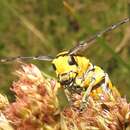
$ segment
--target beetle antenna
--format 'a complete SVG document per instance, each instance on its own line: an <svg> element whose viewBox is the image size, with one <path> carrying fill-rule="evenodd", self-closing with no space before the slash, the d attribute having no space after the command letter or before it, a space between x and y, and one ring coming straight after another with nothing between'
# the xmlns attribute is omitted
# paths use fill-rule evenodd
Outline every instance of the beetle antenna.
<svg viewBox="0 0 130 130"><path fill-rule="evenodd" d="M75 55L79 54L85 50L96 41L97 38L99 38L105 34L113 30L126 23L130 21L130 18L126 18L122 20L115 24L113 24L105 29L103 31L99 32L93 36L88 39L87 39L83 41L82 41L75 46L74 48L70 49L69 54L70 55Z"/></svg>
<svg viewBox="0 0 130 130"><path fill-rule="evenodd" d="M12 57L0 58L0 62L4 63L5 62L15 61L24 60L36 60L47 61L51 61L54 59L52 57L48 56L34 56L26 57L22 56L18 56L16 57Z"/></svg>

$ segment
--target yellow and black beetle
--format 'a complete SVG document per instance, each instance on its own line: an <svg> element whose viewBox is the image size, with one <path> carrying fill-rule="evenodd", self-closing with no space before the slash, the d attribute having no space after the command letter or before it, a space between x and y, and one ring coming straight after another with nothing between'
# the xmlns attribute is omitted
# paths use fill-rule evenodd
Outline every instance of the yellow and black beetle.
<svg viewBox="0 0 130 130"><path fill-rule="evenodd" d="M77 92L84 90L85 90L83 98L83 100L81 101L85 102L87 97L90 96L91 96L94 98L101 98L103 92L107 93L111 93L113 88L112 84L109 78L107 73L103 71L100 67L94 65L85 57L80 55L80 53L86 49L86 48L92 44L93 44L97 37L101 37L104 33L108 32L116 28L125 23L129 22L130 19L128 18L125 19L121 21L116 24L110 26L104 30L98 33L89 39L84 41L83 41L73 48L68 51L65 51L60 53L54 58L52 58L47 56L27 57L13 57L0 59L1 62L5 62L9 61L22 59L22 60L26 59L39 60L47 61L51 61L54 69L58 78L58 80L60 83L62 85L70 91Z"/></svg>

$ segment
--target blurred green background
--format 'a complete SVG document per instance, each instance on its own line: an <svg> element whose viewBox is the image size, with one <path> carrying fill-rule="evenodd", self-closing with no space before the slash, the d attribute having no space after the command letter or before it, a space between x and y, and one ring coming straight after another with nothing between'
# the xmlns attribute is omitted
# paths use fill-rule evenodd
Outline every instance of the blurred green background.
<svg viewBox="0 0 130 130"><path fill-rule="evenodd" d="M0 57L15 56L28 56L47 55L54 56L61 51L66 50L73 47L77 42L87 38L99 31L105 29L107 26L117 22L129 15L129 0L68 0L65 1L59 0L0 0ZM85 51L84 55L90 59L92 63L101 66L109 75L112 81L118 88L123 96L125 96L130 100L130 40L130 24L128 23L113 31L104 36L102 39L98 39L90 48ZM12 94L9 89L13 81L17 79L13 72L15 72L18 63L14 62L5 64L0 64L0 91L5 94L7 94L11 100ZM54 76L54 72L51 67L50 63L41 61L33 62L29 62L36 64L41 70L49 74Z"/></svg>

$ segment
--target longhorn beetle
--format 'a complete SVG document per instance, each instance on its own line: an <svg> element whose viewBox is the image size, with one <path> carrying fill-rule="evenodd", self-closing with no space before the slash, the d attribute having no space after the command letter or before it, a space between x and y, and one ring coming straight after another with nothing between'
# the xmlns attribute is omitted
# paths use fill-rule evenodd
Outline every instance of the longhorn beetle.
<svg viewBox="0 0 130 130"><path fill-rule="evenodd" d="M11 57L0 59L0 63L5 62L17 60L24 60L26 59L47 61L51 61L53 67L56 73L58 80L60 83L62 85L70 91L79 93L78 92L79 90L84 91L85 91L83 97L82 102L85 103L88 97L88 96L92 96L93 98L97 97L101 98L100 97L103 92L108 93L112 93L113 89L114 86L112 84L107 73L103 71L100 67L93 65L86 57L79 55L92 44L95 42L96 38L100 37L104 34L113 30L117 28L121 25L126 23L130 21L130 19L129 18L125 18L119 22L110 26L109 27L93 36L89 39L81 42L73 48L68 51L65 51L60 53L54 58L46 56L28 57L21 57L23 56L17 57Z"/></svg>

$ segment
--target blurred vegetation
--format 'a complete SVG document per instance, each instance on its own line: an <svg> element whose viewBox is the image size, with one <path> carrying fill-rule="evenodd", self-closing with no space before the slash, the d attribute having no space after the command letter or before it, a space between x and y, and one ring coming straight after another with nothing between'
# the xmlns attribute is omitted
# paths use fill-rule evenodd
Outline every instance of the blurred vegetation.
<svg viewBox="0 0 130 130"><path fill-rule="evenodd" d="M61 51L66 50L74 46L77 42L89 37L97 32L106 28L107 26L117 22L126 17L128 17L129 7L129 0L100 0L96 1L92 0L68 0L64 1L58 0L11 0L13 1L5 0L0 0L0 57L13 56L20 56L18 55L26 56L47 55L54 56ZM101 39L97 40L97 42L86 50L87 51L83 54L87 57L92 61L92 63L100 66L109 74L112 81L118 88L123 96L127 96L130 100L130 79L129 81L130 73L130 33L130 24L126 24L106 35ZM12 73L16 70L18 62L13 62L6 64L0 64L0 92L7 94L11 99L11 94L9 90L9 87L16 78ZM40 61L42 62L32 62L37 64L40 69L49 74L55 75L51 67L50 63Z"/></svg>

